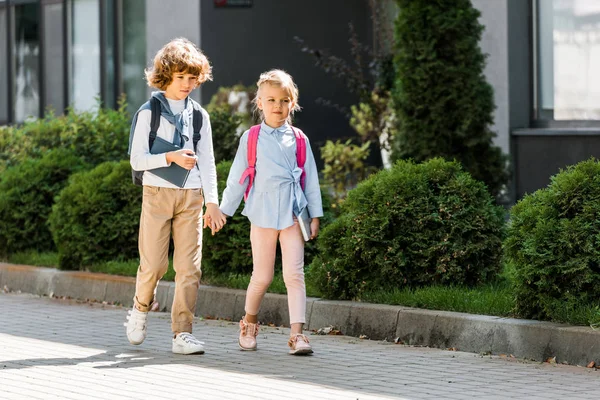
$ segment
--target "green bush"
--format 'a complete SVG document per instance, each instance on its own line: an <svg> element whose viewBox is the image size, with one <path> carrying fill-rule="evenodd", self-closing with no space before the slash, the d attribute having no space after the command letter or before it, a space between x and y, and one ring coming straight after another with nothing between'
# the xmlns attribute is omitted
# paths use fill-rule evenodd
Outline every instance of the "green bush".
<svg viewBox="0 0 600 400"><path fill-rule="evenodd" d="M4 255L33 248L38 251L46 251L54 248L51 235L46 224L53 204L54 198L66 184L70 175L84 167L84 163L69 150L57 149L49 152L40 159L32 159L26 160L3 171L0 177L0 252Z"/></svg>
<svg viewBox="0 0 600 400"><path fill-rule="evenodd" d="M374 168L366 165L366 161L370 152L370 142L365 143L361 146L352 144L350 139L343 143L339 141L333 142L327 139L325 146L321 147L321 157L324 161L323 178L324 184L331 188L334 200L334 207L338 208L346 196L348 191L356 186L361 181L365 179L370 173L374 172Z"/></svg>
<svg viewBox="0 0 600 400"><path fill-rule="evenodd" d="M203 241L203 253L202 262L203 276L210 278L231 274L250 274L252 270L252 256L250 238L250 223L246 216L241 215L244 205L243 200L233 217L228 217L227 222L223 229L213 237L208 230L204 230ZM222 194L226 186L227 179L232 161L221 161L217 166L217 172L219 192L219 198L222 199ZM323 192L323 200L324 216L321 220L321 227L326 226L333 218L330 198ZM305 244L305 265L308 266L317 252L316 241L312 240ZM280 268L281 264L278 246L278 252L276 264L276 268Z"/></svg>
<svg viewBox="0 0 600 400"><path fill-rule="evenodd" d="M237 115L241 120L242 130L248 129L255 121L252 115L252 101L256 93L256 87L248 86L238 84L230 87L219 87L218 91L213 95L210 102L207 106L208 112L212 114L215 109L221 110L232 115Z"/></svg>
<svg viewBox="0 0 600 400"><path fill-rule="evenodd" d="M9 166L30 158L40 158L49 150L59 148L69 149L89 164L94 166L106 161L117 161L127 158L127 154L130 123L129 117L125 110L126 106L125 101L121 99L118 110L107 109L98 107L94 112L77 112L70 108L64 116L55 116L52 112L48 112L43 119L29 121L19 127L0 128L0 172Z"/></svg>
<svg viewBox="0 0 600 400"><path fill-rule="evenodd" d="M392 155L392 159L412 159L419 162L435 157L458 160L475 179L483 181L494 196L498 195L508 180L507 162L499 147L493 145L493 139L496 135L490 128L493 123L494 104L493 89L486 81L484 74L486 59L478 45L484 27L479 22L480 12L473 7L470 0L448 0L432 2L417 0L396 0L399 11L396 21L395 59L396 73L396 85L393 93L399 124Z"/></svg>
<svg viewBox="0 0 600 400"><path fill-rule="evenodd" d="M210 117L212 130L213 146L216 163L227 160L233 160L237 151L239 140L239 129L242 118L237 114L232 114L224 107L214 107L210 112Z"/></svg>
<svg viewBox="0 0 600 400"><path fill-rule="evenodd" d="M600 165L594 158L568 168L553 177L549 186L526 196L511 209L506 239L504 244L506 261L511 266L516 294L516 306L518 314L527 318L561 320L569 313L576 313L580 307L598 306L600 302L600 228Z"/></svg>
<svg viewBox="0 0 600 400"><path fill-rule="evenodd" d="M342 207L342 215L330 225L324 229L318 242L319 254L310 267L310 279L317 284L323 295L328 298L359 299L364 292L440 284L471 285L492 281L500 269L501 245L504 220L502 207L496 206L483 184L475 180L455 162L448 162L438 158L421 164L400 160L389 170L381 171L359 184L357 188L350 191Z"/></svg>
<svg viewBox="0 0 600 400"><path fill-rule="evenodd" d="M131 170L129 162L125 160L120 162L106 162L89 171L79 173L73 176L68 186L60 193L52 210L49 221L50 227L59 255L59 267L65 269L78 269L100 261L111 260L124 260L138 257L138 237L139 219L141 210L142 190L131 183Z"/></svg>

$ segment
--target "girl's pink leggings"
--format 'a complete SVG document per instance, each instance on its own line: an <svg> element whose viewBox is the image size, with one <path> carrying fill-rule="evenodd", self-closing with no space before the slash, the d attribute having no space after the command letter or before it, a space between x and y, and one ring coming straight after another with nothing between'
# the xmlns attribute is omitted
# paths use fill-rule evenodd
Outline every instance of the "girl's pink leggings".
<svg viewBox="0 0 600 400"><path fill-rule="evenodd" d="M297 323L305 323L306 301L306 292L304 278L304 241L297 220L294 225L283 230L279 231L275 229L263 228L252 225L250 235L253 258L253 271L246 295L245 310L247 314L254 315L258 314L262 300L269 286L273 280L277 241L279 240L281 247L283 271L283 276L288 295L288 303L290 318L290 324Z"/></svg>

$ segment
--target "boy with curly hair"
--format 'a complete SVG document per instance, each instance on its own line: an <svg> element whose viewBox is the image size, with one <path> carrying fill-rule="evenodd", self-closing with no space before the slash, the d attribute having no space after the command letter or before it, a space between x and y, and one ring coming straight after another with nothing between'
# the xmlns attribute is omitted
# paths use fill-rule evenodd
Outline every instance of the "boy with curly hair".
<svg viewBox="0 0 600 400"><path fill-rule="evenodd" d="M218 206L217 180L209 114L189 96L192 91L206 81L212 79L210 64L204 54L191 42L183 38L177 38L165 45L156 55L152 66L145 71L148 85L160 90L152 93L152 97L160 102L160 124L156 132L156 138L171 143L180 149L153 155L150 143L151 119L152 113L149 101L142 105L133 118L129 150L131 167L135 171L142 171L143 198L139 232L140 264L137 273L134 305L125 323L128 340L135 345L141 344L147 336L147 316L155 301L155 295L158 282L168 270L168 252L171 234L174 245L173 265L175 272L175 289L172 307L172 352L180 354L204 354L203 344L192 335L192 322L195 312L197 293L201 276L202 229L210 226L213 233L221 229L226 221ZM190 172L182 188L154 173L159 168L167 167L174 163ZM200 110L203 122L200 131L200 138L195 149L191 140L194 109ZM203 205L207 206L203 225Z"/></svg>

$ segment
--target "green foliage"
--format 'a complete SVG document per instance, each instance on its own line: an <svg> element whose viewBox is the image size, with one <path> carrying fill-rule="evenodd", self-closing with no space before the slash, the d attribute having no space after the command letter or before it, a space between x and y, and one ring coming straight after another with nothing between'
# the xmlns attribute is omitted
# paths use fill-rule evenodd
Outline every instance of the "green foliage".
<svg viewBox="0 0 600 400"><path fill-rule="evenodd" d="M49 231L46 225L55 197L66 184L71 173L80 170L84 165L80 158L74 155L71 151L63 149L57 149L49 152L40 159L28 159L4 171L0 176L0 253L4 255L29 249L44 251L53 249L53 242Z"/></svg>
<svg viewBox="0 0 600 400"><path fill-rule="evenodd" d="M50 228L59 253L60 269L78 269L103 260L124 260L136 258L138 253L138 232L142 195L141 188L131 184L131 169L128 161L124 160L120 162L106 162L91 170L74 175L69 184L59 195L54 206L49 220Z"/></svg>
<svg viewBox="0 0 600 400"><path fill-rule="evenodd" d="M394 136L397 129L397 123L389 91L379 94L374 91L371 95L371 101L367 103L361 103L357 106L351 106L351 110L352 116L350 120L350 124L360 136L363 143L373 141L378 144L381 149L388 151L390 150L390 143Z"/></svg>
<svg viewBox="0 0 600 400"><path fill-rule="evenodd" d="M231 113L223 106L212 108L210 112L214 153L216 162L234 159L236 154L239 140L239 128L243 118L237 113Z"/></svg>
<svg viewBox="0 0 600 400"><path fill-rule="evenodd" d="M523 317L532 318L562 320L573 314L581 314L581 308L597 307L600 303L600 218L600 165L594 158L568 168L553 177L549 186L525 197L512 208L507 238L504 244L506 260L512 269L512 278L515 284L517 312ZM582 321L587 324L593 321Z"/></svg>
<svg viewBox="0 0 600 400"><path fill-rule="evenodd" d="M399 11L396 21L396 83L393 95L400 124L394 145L393 159L412 159L419 162L435 157L458 160L475 179L483 181L494 196L498 195L508 180L506 157L499 147L492 145L495 134L490 128L493 123L494 100L492 87L485 81L484 70L486 59L479 47L483 27L478 21L480 14L472 5L470 0L444 0L432 2L417 0L397 0Z"/></svg>
<svg viewBox="0 0 600 400"><path fill-rule="evenodd" d="M228 217L227 222L223 229L213 236L206 230L203 236L203 253L202 262L203 276L210 280L214 280L218 277L223 277L239 275L250 275L252 271L252 256L250 238L250 223L246 216L241 215L244 205L243 200L233 217ZM232 161L221 161L217 166L217 172L219 192L219 198L222 198L222 194L226 186L227 179ZM323 194L323 206L325 215L321 220L321 227L325 226L332 220L331 201L327 195ZM315 240L305 243L305 265L309 265L312 259L317 252ZM280 268L281 263L278 246L278 254L275 268Z"/></svg>
<svg viewBox="0 0 600 400"><path fill-rule="evenodd" d="M19 127L8 127L0 128L0 172L9 167L29 158L41 158L48 150L60 148L68 149L92 166L107 161L115 161L127 158L127 154L130 120L125 110L126 106L125 100L121 98L118 110L99 108L91 112L78 112L70 108L64 116L55 116L53 112L47 112L44 118L27 122Z"/></svg>
<svg viewBox="0 0 600 400"><path fill-rule="evenodd" d="M321 292L325 297L345 299L361 298L365 292L441 284L463 285L468 286L489 282L495 277L500 269L501 245L504 220L502 208L494 205L493 200L482 183L475 180L456 163L437 158L421 164L400 160L389 170L384 170L372 176L350 191L342 206L342 215L322 231L318 244L319 254L310 267L311 281L319 283Z"/></svg>
<svg viewBox="0 0 600 400"><path fill-rule="evenodd" d="M212 115L213 110L220 110L224 112L227 112L232 115L237 115L241 120L241 130L243 131L249 128L254 122L252 115L252 100L256 93L256 88L239 84L229 87L219 87L218 91L212 97L210 102L207 107L207 111Z"/></svg>
<svg viewBox="0 0 600 400"><path fill-rule="evenodd" d="M342 144L339 140L335 142L328 140L325 145L321 149L321 157L324 162L323 176L325 180L322 182L333 190L333 196L335 201L334 206L337 207L343 200L346 196L347 192L373 172L373 168L367 166L365 162L369 155L370 149L370 141L360 146L351 144L351 139Z"/></svg>
<svg viewBox="0 0 600 400"><path fill-rule="evenodd" d="M221 231L212 236L207 229L203 234L203 249L202 264L203 276L212 277L219 275L232 273L237 274L250 274L252 270L252 257L249 237L250 231L250 224L247 218L240 213L243 209L244 203L242 202L233 217L228 217L227 222ZM222 198L232 161L222 161L217 164L217 173L219 193L219 198Z"/></svg>

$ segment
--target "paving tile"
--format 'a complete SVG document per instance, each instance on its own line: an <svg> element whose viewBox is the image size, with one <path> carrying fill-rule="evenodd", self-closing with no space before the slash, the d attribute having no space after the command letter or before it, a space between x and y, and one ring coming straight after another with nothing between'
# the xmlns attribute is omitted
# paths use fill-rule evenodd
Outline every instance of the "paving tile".
<svg viewBox="0 0 600 400"><path fill-rule="evenodd" d="M141 346L132 346L126 341L124 324L127 308L11 293L0 295L0 386L2 399L170 399L193 398L214 399L361 399L437 399L562 397L572 399L589 399L590 393L600 392L600 372L580 367L543 364L499 357L482 357L474 354L400 345L345 336L309 336L316 352L312 357L291 357L286 346L289 329L264 327L258 337L259 351L242 353L237 347L237 323L227 321L195 319L194 332L205 344L207 351L203 356L184 356L171 354L170 314L150 313L148 338Z"/></svg>

